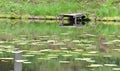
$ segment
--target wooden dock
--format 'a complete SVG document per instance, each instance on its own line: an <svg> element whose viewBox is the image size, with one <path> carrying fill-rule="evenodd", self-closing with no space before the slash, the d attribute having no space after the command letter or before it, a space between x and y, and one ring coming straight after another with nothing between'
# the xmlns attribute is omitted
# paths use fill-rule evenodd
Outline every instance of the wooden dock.
<svg viewBox="0 0 120 71"><path fill-rule="evenodd" d="M61 19L61 23L63 26L66 25L77 25L82 23L80 22L82 22L86 21L84 20L89 21L89 19L87 20L86 16L84 14L80 13L74 13L72 14L63 14L59 15ZM65 19L67 16L69 23L66 24L64 21L64 17Z"/></svg>

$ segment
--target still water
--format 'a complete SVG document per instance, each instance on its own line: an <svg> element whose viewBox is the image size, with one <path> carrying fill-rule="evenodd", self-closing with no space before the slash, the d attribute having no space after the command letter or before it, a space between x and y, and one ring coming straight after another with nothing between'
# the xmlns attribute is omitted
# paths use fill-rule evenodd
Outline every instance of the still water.
<svg viewBox="0 0 120 71"><path fill-rule="evenodd" d="M120 71L120 55L119 57L120 49L120 35L119 31L120 29L120 25L116 25L114 24L119 24L119 22L115 23L114 22L110 25L111 22L106 24L107 23L100 22L102 23L91 23L83 26L75 27L63 27L56 23L43 23L30 21L26 21L2 20L0 24L0 71Z"/></svg>

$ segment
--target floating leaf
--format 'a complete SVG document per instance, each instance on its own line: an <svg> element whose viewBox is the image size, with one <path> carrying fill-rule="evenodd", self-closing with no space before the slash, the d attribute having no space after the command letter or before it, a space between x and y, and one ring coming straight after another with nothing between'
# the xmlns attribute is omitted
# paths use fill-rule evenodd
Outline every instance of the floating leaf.
<svg viewBox="0 0 120 71"><path fill-rule="evenodd" d="M104 66L110 66L108 67L114 66L118 66L115 64L104 64Z"/></svg>
<svg viewBox="0 0 120 71"><path fill-rule="evenodd" d="M63 47L59 49L64 50L66 50L69 49L64 47L63 49Z"/></svg>
<svg viewBox="0 0 120 71"><path fill-rule="evenodd" d="M95 60L86 60L86 62L90 62L91 63L95 62Z"/></svg>
<svg viewBox="0 0 120 71"><path fill-rule="evenodd" d="M69 61L59 61L59 63L63 64L67 64L71 62Z"/></svg>
<svg viewBox="0 0 120 71"><path fill-rule="evenodd" d="M50 58L37 58L40 60L50 60Z"/></svg>
<svg viewBox="0 0 120 71"><path fill-rule="evenodd" d="M28 60L26 60L14 60L17 62L24 62Z"/></svg>
<svg viewBox="0 0 120 71"><path fill-rule="evenodd" d="M18 51L12 51L12 53L22 53L24 51L20 50Z"/></svg>
<svg viewBox="0 0 120 71"><path fill-rule="evenodd" d="M111 70L120 71L120 68L114 68Z"/></svg>
<svg viewBox="0 0 120 71"><path fill-rule="evenodd" d="M77 52L81 52L85 50L81 49L76 49L73 51Z"/></svg>
<svg viewBox="0 0 120 71"><path fill-rule="evenodd" d="M98 64L92 64L87 67L102 67L104 65Z"/></svg>
<svg viewBox="0 0 120 71"><path fill-rule="evenodd" d="M65 39L62 41L67 42L72 41L69 39Z"/></svg>
<svg viewBox="0 0 120 71"><path fill-rule="evenodd" d="M61 35L62 35L66 36L70 34L68 33L61 33Z"/></svg>
<svg viewBox="0 0 120 71"><path fill-rule="evenodd" d="M55 43L55 40L49 40L46 42L51 43Z"/></svg>
<svg viewBox="0 0 120 71"><path fill-rule="evenodd" d="M112 57L112 55L104 55L104 57Z"/></svg>
<svg viewBox="0 0 120 71"><path fill-rule="evenodd" d="M40 50L40 52L49 52L53 50L51 49L42 49L44 50Z"/></svg>
<svg viewBox="0 0 120 71"><path fill-rule="evenodd" d="M112 49L119 52L120 52L120 49Z"/></svg>
<svg viewBox="0 0 120 71"><path fill-rule="evenodd" d="M79 43L81 41L77 40L74 40L71 42L75 43Z"/></svg>
<svg viewBox="0 0 120 71"><path fill-rule="evenodd" d="M94 54L98 52L99 51L91 51L87 53Z"/></svg>
<svg viewBox="0 0 120 71"><path fill-rule="evenodd" d="M33 62L22 62L25 64L31 64Z"/></svg>
<svg viewBox="0 0 120 71"><path fill-rule="evenodd" d="M15 58L0 58L0 60L4 59L5 60L13 60Z"/></svg>
<svg viewBox="0 0 120 71"><path fill-rule="evenodd" d="M90 34L84 34L83 36L95 37L96 37L96 35Z"/></svg>

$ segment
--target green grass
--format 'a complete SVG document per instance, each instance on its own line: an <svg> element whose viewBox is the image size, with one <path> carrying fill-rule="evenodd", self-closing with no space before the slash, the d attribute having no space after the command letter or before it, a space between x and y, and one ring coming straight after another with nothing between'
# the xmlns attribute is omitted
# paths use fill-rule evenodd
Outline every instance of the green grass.
<svg viewBox="0 0 120 71"><path fill-rule="evenodd" d="M106 2L99 5L101 5L101 9L100 7L97 11L96 9L96 15L99 16L103 17L106 16L118 16L119 15L119 11L117 7L114 5L113 6L114 1L112 0L106 0Z"/></svg>
<svg viewBox="0 0 120 71"><path fill-rule="evenodd" d="M24 1L20 1L16 2L15 0L7 1L3 0L5 1L0 1L0 9L1 7L0 13L3 14L9 14L13 15L14 14L19 15L23 15L27 14L28 16L28 14L33 15L58 15L62 13L69 13L84 12L89 14L90 15L94 15L92 14L99 16L118 16L119 14L118 6L119 4L116 6L117 2L116 4L115 2L117 1L106 0L108 1L104 3L100 1L99 0L90 2L91 1L86 0L82 1L70 0L65 0L67 1L62 0L58 1L60 0L51 0L53 1L49 0L45 1L43 0L39 1L39 0L32 1L28 0Z"/></svg>
<svg viewBox="0 0 120 71"><path fill-rule="evenodd" d="M26 3L18 3L5 1L5 2L0 3L1 9L2 7L1 11L2 13L6 13L11 14L12 13L19 14L23 14L38 15L58 15L62 13L71 13L77 11L79 8L78 3L74 2L75 3L71 2L62 1L54 3L49 2L51 3L43 3L35 4L24 2Z"/></svg>

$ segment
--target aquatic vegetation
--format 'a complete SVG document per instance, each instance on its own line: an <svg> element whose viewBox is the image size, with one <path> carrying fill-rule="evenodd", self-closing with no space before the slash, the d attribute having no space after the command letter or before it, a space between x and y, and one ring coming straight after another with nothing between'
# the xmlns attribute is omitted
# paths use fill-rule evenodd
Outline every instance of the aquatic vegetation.
<svg viewBox="0 0 120 71"><path fill-rule="evenodd" d="M13 66L14 62L14 54L21 53L22 59L18 60L15 61L23 64L23 71L92 71L90 70L97 71L105 71L109 70L110 71L114 70L119 71L120 63L120 58L119 54L120 50L119 48L120 38L119 34L120 26L116 25L112 25L104 24L101 21L100 23L93 26L93 22L87 25L80 27L73 28L63 27L59 26L59 24L55 22L53 23L43 22L31 21L27 20L27 22L22 20L18 21L9 20L5 20L1 22L0 27L0 68L4 68L5 67L1 67L1 64L11 63L7 66L11 65ZM36 15L57 15L61 13L65 13L80 12L81 10L90 11L91 14L95 10L87 9L91 6L95 9L94 7L99 7L100 5L101 4L96 5L92 5L89 0L67 0L67 4L64 0L46 0L47 2L43 0L34 0L34 3L31 2L31 0L27 0L26 2L22 1L22 0L18 2L13 2L13 1L9 3L4 0L4 3L0 0L1 13L10 13L10 16L15 16L19 18L22 14L24 18L31 16L27 14ZM116 16L118 15L118 11L116 6L109 5L113 2L110 3L106 2L109 4L103 4L108 6L101 6L98 13L102 16ZM100 49L101 45L104 45L103 49L107 50L105 51L107 52L101 52ZM20 49L17 51L15 51L14 47L18 47ZM87 3L86 6L81 3ZM99 2L100 1L96 0L95 2ZM40 1L42 1L42 5L41 3L39 4ZM6 7L6 10L2 9ZM102 38L106 40L104 42ZM11 69L8 70L13 70L13 67ZM107 18L102 18L105 19ZM119 18L114 18L117 19Z"/></svg>

